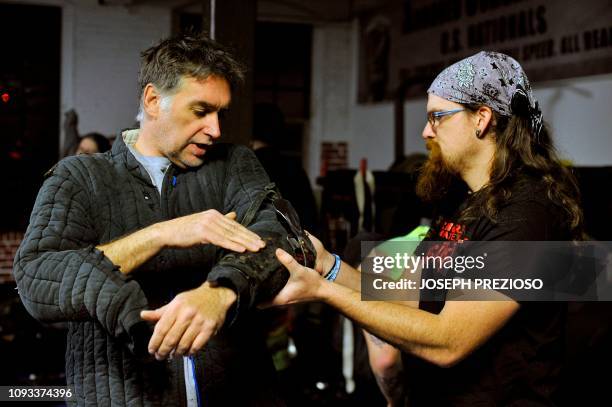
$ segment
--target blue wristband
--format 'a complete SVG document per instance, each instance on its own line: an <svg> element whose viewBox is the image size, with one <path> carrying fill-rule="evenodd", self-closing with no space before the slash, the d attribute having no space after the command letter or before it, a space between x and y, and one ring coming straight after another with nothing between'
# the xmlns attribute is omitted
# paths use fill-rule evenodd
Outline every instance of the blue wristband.
<svg viewBox="0 0 612 407"><path fill-rule="evenodd" d="M331 254L334 256L335 260L334 264L331 270L326 274L324 278L329 281L334 282L337 276L340 269L341 264L341 260L339 256L336 254Z"/></svg>

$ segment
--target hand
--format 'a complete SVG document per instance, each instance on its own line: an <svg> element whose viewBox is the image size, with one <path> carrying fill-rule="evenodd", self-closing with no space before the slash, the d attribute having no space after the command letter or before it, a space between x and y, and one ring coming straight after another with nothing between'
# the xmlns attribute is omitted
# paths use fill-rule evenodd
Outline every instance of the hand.
<svg viewBox="0 0 612 407"><path fill-rule="evenodd" d="M298 263L294 258L282 249L277 249L275 253L279 261L286 267L290 274L289 280L282 290L277 294L269 305L285 305L294 303L319 300L320 296L319 292L322 286L326 281L316 272L313 269L307 268Z"/></svg>
<svg viewBox="0 0 612 407"><path fill-rule="evenodd" d="M202 348L208 341L222 326L225 320L226 312L236 299L236 295L231 289L223 287L211 287L208 282L198 288L178 294L169 304L155 310L141 312L141 318L150 322L156 322L153 334L149 342L148 348L149 354L154 354L157 360L165 359L169 355L178 355L193 354Z"/></svg>
<svg viewBox="0 0 612 407"><path fill-rule="evenodd" d="M236 212L231 212L224 215L212 209L205 211L173 219L159 224L162 229L163 239L167 246L183 248L191 247L200 244L211 244L238 252L249 250L255 252L264 247L265 243L258 235L236 222Z"/></svg>
<svg viewBox="0 0 612 407"><path fill-rule="evenodd" d="M335 261L335 257L331 253L326 250L320 240L313 235L306 231L306 232L314 247L316 252L315 270L319 275L324 276L331 270L334 265Z"/></svg>

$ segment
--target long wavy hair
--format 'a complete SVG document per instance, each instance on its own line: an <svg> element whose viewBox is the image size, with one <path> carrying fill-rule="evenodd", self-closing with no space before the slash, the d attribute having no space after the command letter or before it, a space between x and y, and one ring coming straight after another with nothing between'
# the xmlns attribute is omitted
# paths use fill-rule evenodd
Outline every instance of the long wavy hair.
<svg viewBox="0 0 612 407"><path fill-rule="evenodd" d="M583 215L580 203L580 196L577 181L571 170L561 163L554 147L548 126L545 123L537 138L531 131L529 119L522 116L514 115L507 117L493 112L494 117L491 124L496 147L491 168L490 180L483 190L477 205L470 205L461 213L460 218L465 221L484 215L495 221L500 205L511 197L511 185L516 181L519 174L527 174L543 181L548 199L566 212L566 226L571 232L573 239L580 241L583 237ZM475 105L463 105L468 109L474 112L481 106Z"/></svg>

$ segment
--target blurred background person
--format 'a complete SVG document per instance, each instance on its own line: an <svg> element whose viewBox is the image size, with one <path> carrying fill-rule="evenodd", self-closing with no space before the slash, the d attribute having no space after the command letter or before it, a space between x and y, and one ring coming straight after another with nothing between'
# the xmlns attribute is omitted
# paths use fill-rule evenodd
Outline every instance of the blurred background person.
<svg viewBox="0 0 612 407"><path fill-rule="evenodd" d="M64 120L64 124L65 140L63 152L64 157L75 154L87 154L102 153L111 149L111 141L105 136L97 132L90 132L80 137L78 130L78 116L75 110L72 109L65 113Z"/></svg>
<svg viewBox="0 0 612 407"><path fill-rule="evenodd" d="M312 232L316 230L317 212L316 203L309 179L300 162L283 155L278 146L280 141L285 135L285 118L278 106L270 103L255 104L253 137L251 146L270 178L276 185L284 198L290 201L300 218L303 228Z"/></svg>

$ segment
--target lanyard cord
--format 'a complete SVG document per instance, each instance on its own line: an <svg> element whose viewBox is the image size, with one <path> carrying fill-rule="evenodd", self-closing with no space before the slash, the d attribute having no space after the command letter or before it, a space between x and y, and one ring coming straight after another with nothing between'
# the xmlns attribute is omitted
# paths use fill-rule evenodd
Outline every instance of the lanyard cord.
<svg viewBox="0 0 612 407"><path fill-rule="evenodd" d="M201 402L200 393L196 375L196 370L195 357L193 356L189 356L189 360L191 361L192 372L193 382L195 388L195 392L197 397L197 403L198 407L202 407Z"/></svg>
<svg viewBox="0 0 612 407"><path fill-rule="evenodd" d="M197 400L197 403L198 407L202 407L201 401L200 392L196 375L196 369L195 364L196 366L195 358L194 356L190 356L186 359L188 359L191 365L191 367L193 382L194 387ZM171 299L174 298L174 293L171 289Z"/></svg>

